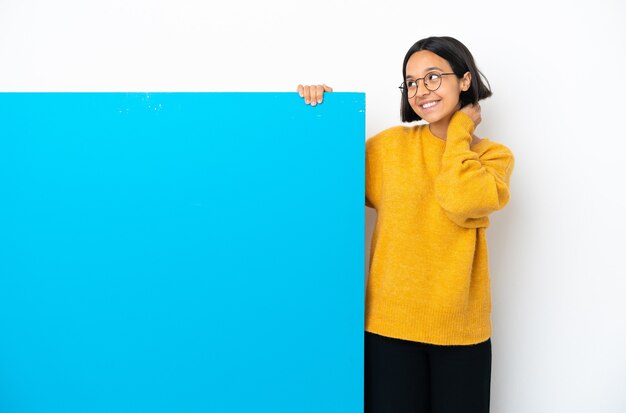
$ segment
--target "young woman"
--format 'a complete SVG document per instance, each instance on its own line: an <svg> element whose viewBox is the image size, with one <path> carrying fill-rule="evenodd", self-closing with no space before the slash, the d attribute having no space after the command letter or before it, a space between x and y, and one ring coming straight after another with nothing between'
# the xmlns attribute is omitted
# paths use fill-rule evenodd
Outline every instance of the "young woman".
<svg viewBox="0 0 626 413"><path fill-rule="evenodd" d="M403 122L425 120L426 124L391 127L366 141L366 205L377 210L377 221L372 240L369 278L366 297L365 354L365 412L398 412L468 413L489 412L491 365L491 302L486 229L490 226L489 214L503 208L509 201L509 184L514 162L513 154L505 145L474 135L475 128L482 121L479 100L492 96L469 50L459 41L450 37L429 37L416 42L408 51L403 63L403 82L401 86L401 117ZM298 85L298 91L307 104L315 105L323 102L323 94L333 89L325 85L307 86Z"/></svg>

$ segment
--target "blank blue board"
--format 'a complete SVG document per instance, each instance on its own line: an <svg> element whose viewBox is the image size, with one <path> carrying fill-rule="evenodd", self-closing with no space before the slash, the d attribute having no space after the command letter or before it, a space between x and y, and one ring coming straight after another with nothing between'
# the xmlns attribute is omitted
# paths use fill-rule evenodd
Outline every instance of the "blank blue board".
<svg viewBox="0 0 626 413"><path fill-rule="evenodd" d="M319 107L306 106L295 93L1 93L0 102L0 413L170 412L361 412L363 408L364 138L364 93L331 93Z"/></svg>

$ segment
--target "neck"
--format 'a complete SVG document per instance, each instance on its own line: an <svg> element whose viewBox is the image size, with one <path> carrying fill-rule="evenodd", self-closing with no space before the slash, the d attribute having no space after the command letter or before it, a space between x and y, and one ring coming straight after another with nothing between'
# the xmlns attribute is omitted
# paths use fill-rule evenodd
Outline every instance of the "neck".
<svg viewBox="0 0 626 413"><path fill-rule="evenodd" d="M434 123L430 123L429 126L430 132L435 136L445 141L447 138L447 130L452 116L448 116Z"/></svg>

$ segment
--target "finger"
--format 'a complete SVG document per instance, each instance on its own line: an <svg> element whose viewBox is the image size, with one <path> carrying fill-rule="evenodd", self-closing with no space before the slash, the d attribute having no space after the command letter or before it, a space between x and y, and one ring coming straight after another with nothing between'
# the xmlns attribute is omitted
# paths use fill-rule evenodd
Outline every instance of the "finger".
<svg viewBox="0 0 626 413"><path fill-rule="evenodd" d="M324 84L323 83L323 87L326 93L327 92L332 92L333 90L333 88Z"/></svg>
<svg viewBox="0 0 626 413"><path fill-rule="evenodd" d="M316 85L312 85L310 89L310 94L311 92L310 98L310 102L311 106L316 106L318 102L317 87Z"/></svg>
<svg viewBox="0 0 626 413"><path fill-rule="evenodd" d="M317 97L317 103L321 104L323 100L324 91L325 89L323 85L319 85L316 87Z"/></svg>
<svg viewBox="0 0 626 413"><path fill-rule="evenodd" d="M299 84L297 87L297 91L299 94L299 95L301 98L304 97L304 88L302 84Z"/></svg>
<svg viewBox="0 0 626 413"><path fill-rule="evenodd" d="M308 104L310 103L310 86L306 85L305 87L304 85L304 95L305 103Z"/></svg>

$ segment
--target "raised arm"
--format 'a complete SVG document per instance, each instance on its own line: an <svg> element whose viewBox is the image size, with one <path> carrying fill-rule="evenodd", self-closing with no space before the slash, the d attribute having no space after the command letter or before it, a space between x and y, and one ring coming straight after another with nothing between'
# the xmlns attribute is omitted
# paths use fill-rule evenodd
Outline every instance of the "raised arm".
<svg viewBox="0 0 626 413"><path fill-rule="evenodd" d="M489 227L488 215L493 212L504 208L510 197L509 185L514 163L514 157L511 151L503 145L496 144L486 150L480 155L470 149L475 123L467 113L458 110L453 116L448 127L446 146L442 158L440 172L435 181L435 190L437 201L451 220L460 226L467 228Z"/></svg>

